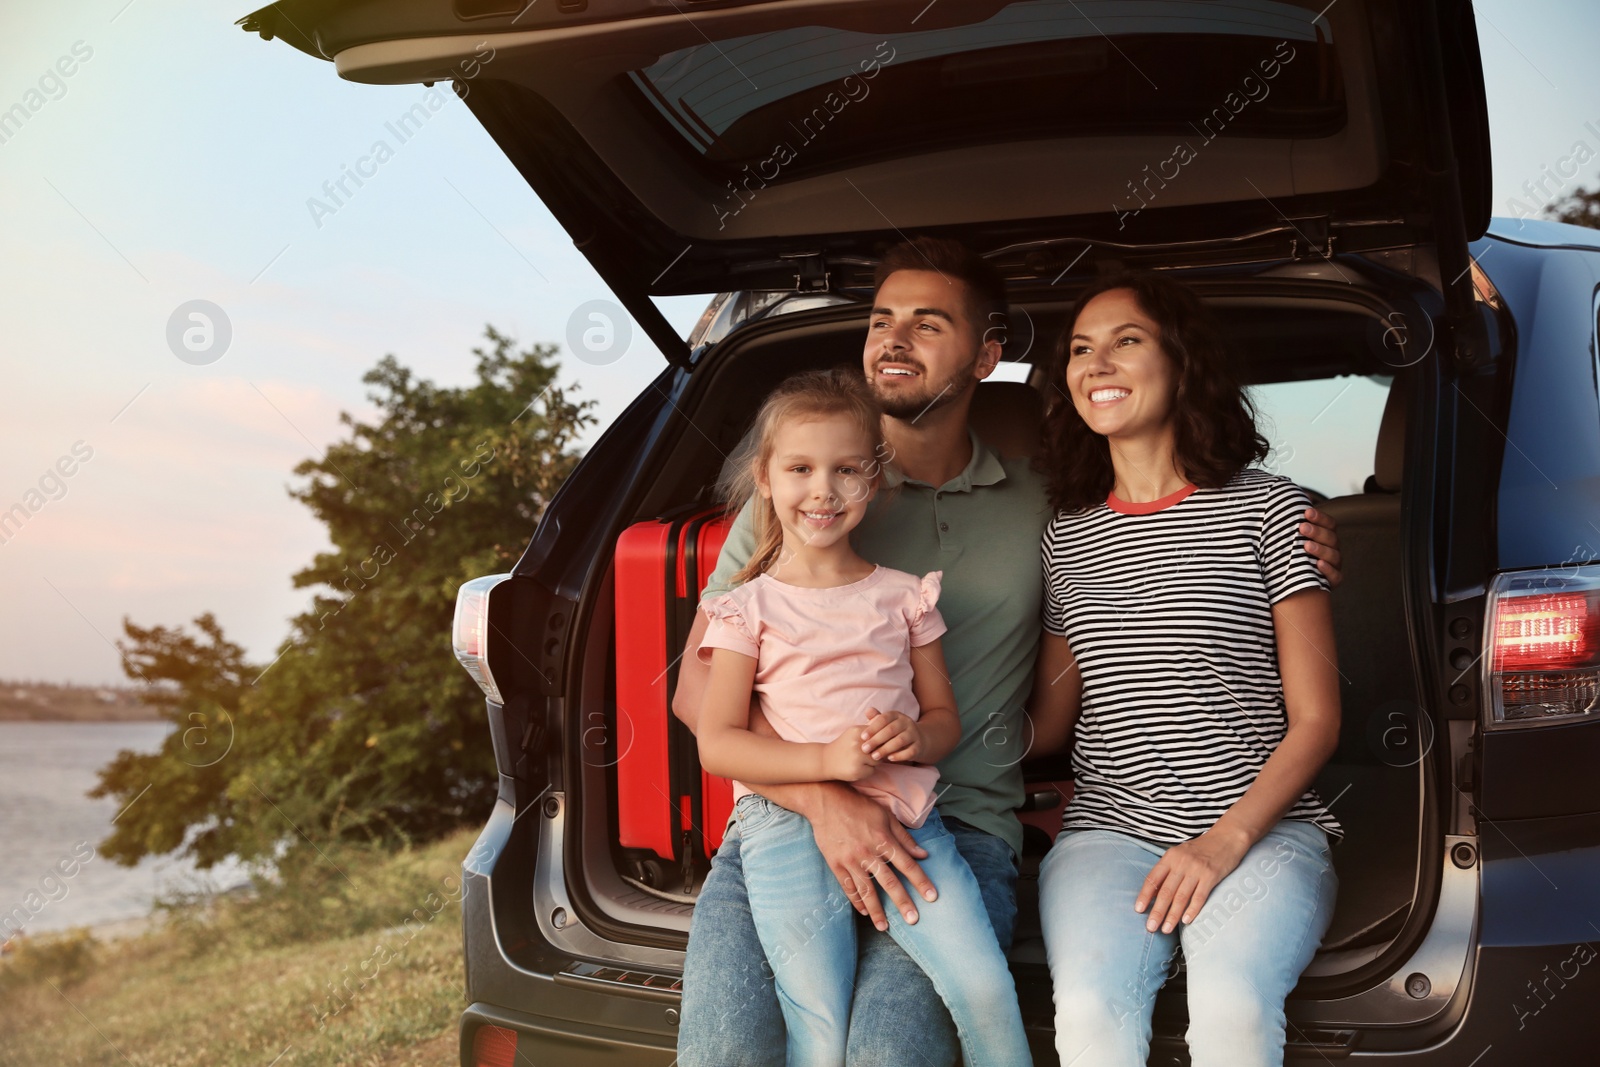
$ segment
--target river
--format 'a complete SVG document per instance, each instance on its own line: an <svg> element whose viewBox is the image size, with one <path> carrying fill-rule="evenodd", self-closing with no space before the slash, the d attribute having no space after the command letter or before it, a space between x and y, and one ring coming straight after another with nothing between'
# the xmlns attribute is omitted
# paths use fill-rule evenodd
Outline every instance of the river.
<svg viewBox="0 0 1600 1067"><path fill-rule="evenodd" d="M248 880L243 867L229 862L199 873L190 862L167 857L148 857L132 868L120 866L94 851L111 831L120 806L114 798L92 800L85 795L97 782L97 771L123 749L153 753L174 726L165 722L0 722L0 941L23 918L27 934L146 917L157 896L206 884L220 890Z"/></svg>

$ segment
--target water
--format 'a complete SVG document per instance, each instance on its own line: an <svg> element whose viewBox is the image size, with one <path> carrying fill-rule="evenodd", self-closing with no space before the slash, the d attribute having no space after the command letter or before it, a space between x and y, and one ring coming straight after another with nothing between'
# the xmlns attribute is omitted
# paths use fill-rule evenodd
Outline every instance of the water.
<svg viewBox="0 0 1600 1067"><path fill-rule="evenodd" d="M148 916L155 897L208 879L219 890L246 881L245 871L236 864L220 864L206 872L197 872L192 863L168 857L148 857L132 868L122 867L92 851L109 835L120 805L116 799L91 800L85 795L98 781L97 773L121 748L153 753L174 726L165 722L108 723L0 722L0 936L22 917L30 934ZM67 876L58 865L64 861L73 874Z"/></svg>

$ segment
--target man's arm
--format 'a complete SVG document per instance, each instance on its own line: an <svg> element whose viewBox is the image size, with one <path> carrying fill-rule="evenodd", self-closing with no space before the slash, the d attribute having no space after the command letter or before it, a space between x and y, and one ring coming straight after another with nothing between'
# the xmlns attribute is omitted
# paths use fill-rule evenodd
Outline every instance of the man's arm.
<svg viewBox="0 0 1600 1067"><path fill-rule="evenodd" d="M704 612L697 610L679 662L678 683L671 702L672 713L692 732L697 734L698 719L710 672L710 665L699 660L698 651L709 625L709 620Z"/></svg>
<svg viewBox="0 0 1600 1067"><path fill-rule="evenodd" d="M1340 568L1341 554L1339 550L1335 519L1311 507L1304 512L1305 521L1300 525L1300 533L1307 538L1303 548L1316 559L1318 568L1329 580L1331 586L1337 587L1343 579Z"/></svg>

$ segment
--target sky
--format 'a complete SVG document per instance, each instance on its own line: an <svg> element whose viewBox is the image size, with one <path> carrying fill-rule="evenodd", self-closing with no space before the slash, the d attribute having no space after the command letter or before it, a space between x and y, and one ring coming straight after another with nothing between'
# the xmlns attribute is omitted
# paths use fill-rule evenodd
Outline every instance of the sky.
<svg viewBox="0 0 1600 1067"><path fill-rule="evenodd" d="M258 663L271 661L307 596L289 577L327 544L321 526L286 494L295 464L342 437L339 413L370 414L361 375L386 354L441 384L466 384L486 323L524 342L565 342L571 322L608 290L463 105L440 86L444 104L331 213L307 205L386 134L386 124L428 96L423 86L369 86L341 81L331 65L232 25L256 5L174 0L94 0L90 2L0 7L0 113L20 102L37 109L0 147L0 512L23 502L34 512L0 544L0 679L110 684L124 681L114 644L123 621L177 626L209 610ZM1600 68L1590 53L1600 34L1600 5L1578 0L1481 0L1476 4L1490 110L1496 214L1541 205L1578 141L1600 152ZM635 328L627 351L604 366L564 356L562 378L599 403L590 442L663 367L660 355ZM706 298L663 300L668 319L687 334ZM1566 185L1600 181L1593 162Z"/></svg>

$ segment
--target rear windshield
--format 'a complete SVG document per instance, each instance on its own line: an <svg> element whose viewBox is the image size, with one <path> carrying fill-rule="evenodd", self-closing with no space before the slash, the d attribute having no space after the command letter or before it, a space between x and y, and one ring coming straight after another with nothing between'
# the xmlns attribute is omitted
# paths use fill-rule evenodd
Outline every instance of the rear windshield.
<svg viewBox="0 0 1600 1067"><path fill-rule="evenodd" d="M960 143L1106 133L1179 135L1193 147L1220 136L1291 138L1330 136L1346 122L1343 89L1328 23L1308 8L1275 0L1215 0L1203 4L1157 0L1026 0L1007 5L982 23L890 33L814 25L715 41L676 51L629 76L646 106L704 160L737 169L750 163L770 182L781 169L811 170ZM939 15L934 0L919 18Z"/></svg>

